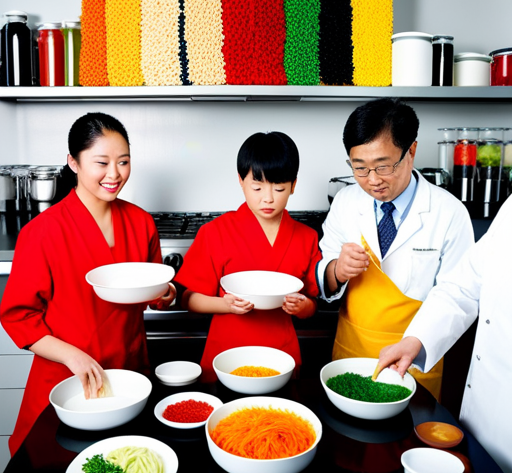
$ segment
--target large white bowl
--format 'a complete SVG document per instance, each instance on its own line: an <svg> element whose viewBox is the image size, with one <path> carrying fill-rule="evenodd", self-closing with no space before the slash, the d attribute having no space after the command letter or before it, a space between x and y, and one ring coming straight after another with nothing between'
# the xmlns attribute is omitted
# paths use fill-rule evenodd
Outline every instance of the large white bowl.
<svg viewBox="0 0 512 473"><path fill-rule="evenodd" d="M296 402L280 398L270 397L245 397L225 404L214 411L210 416L205 426L208 445L210 452L216 463L229 473L296 473L301 471L309 465L315 456L318 443L322 435L322 425L317 416L309 409L303 405ZM229 453L217 446L211 438L210 433L220 421L239 409L253 407L261 407L287 410L296 414L311 423L316 434L316 439L313 445L306 451L293 457L270 460L262 460L245 458Z"/></svg>
<svg viewBox="0 0 512 473"><path fill-rule="evenodd" d="M93 286L95 292L100 298L109 302L125 304L129 304L149 302L162 296L168 291L168 284L175 275L175 271L171 266L155 263L133 262L126 262L106 265L93 269L86 274L86 281Z"/></svg>
<svg viewBox="0 0 512 473"><path fill-rule="evenodd" d="M85 430L102 430L116 427L126 423L133 419L143 410L153 386L147 377L134 371L115 369L105 370L112 389L112 396L95 399L85 399L81 382L77 376L70 377L55 386L50 393L50 402L54 407L58 417L64 423L75 428Z"/></svg>
<svg viewBox="0 0 512 473"><path fill-rule="evenodd" d="M293 357L283 351L273 348L261 346L248 346L230 349L223 352L216 356L213 361L213 368L221 383L230 389L239 393L256 395L269 393L277 390L281 388L288 382L292 375L295 367L295 361ZM243 366L260 366L273 369L279 372L279 375L264 377L247 377L230 374L234 370Z"/></svg>
<svg viewBox="0 0 512 473"><path fill-rule="evenodd" d="M282 306L286 295L295 293L301 290L304 284L301 280L288 274L278 272L266 271L244 271L230 274L222 277L220 282L225 291L243 299L253 303L255 309L266 310L278 308Z"/></svg>
<svg viewBox="0 0 512 473"><path fill-rule="evenodd" d="M198 379L202 372L201 366L196 363L185 361L173 361L161 364L155 369L155 373L158 378L163 384L171 386L181 386L191 384Z"/></svg>
<svg viewBox="0 0 512 473"><path fill-rule="evenodd" d="M446 451L433 448L414 448L404 452L401 457L401 462L404 467L405 473L436 473L440 472L447 473L463 473L465 469L464 463L454 455Z"/></svg>
<svg viewBox="0 0 512 473"><path fill-rule="evenodd" d="M201 422L187 423L174 422L167 419L163 416L163 414L167 407L182 401L193 400L200 402L206 402L215 409L219 408L223 403L220 399L210 394L199 392L181 392L169 396L163 399L155 406L154 413L157 419L164 424L168 426L180 429L191 429L203 426L207 421L207 419Z"/></svg>
<svg viewBox="0 0 512 473"><path fill-rule="evenodd" d="M320 373L320 377L322 385L329 399L337 408L346 413L358 418L374 420L386 419L394 416L400 413L408 406L409 402L416 390L416 381L408 372L403 379L398 373L388 368L383 370L378 376L377 381L392 384L396 384L404 386L412 391L408 397L400 401L384 403L374 403L355 400L348 398L338 394L329 388L326 384L327 380L332 377L349 372L371 377L377 365L378 360L371 358L348 358L333 361L323 367Z"/></svg>

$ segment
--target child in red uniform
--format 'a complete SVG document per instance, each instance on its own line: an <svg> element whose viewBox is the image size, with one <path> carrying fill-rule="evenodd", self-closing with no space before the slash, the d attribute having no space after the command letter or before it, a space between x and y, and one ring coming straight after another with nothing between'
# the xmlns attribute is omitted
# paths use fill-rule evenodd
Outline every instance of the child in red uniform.
<svg viewBox="0 0 512 473"><path fill-rule="evenodd" d="M68 139L69 147L68 164L77 177L77 185L65 198L30 221L19 233L11 271L2 300L0 314L2 325L18 347L29 349L35 354L14 432L9 441L11 454L15 453L38 417L49 403L49 393L55 385L74 374L80 378L86 397L96 397L102 385L102 369L119 368L149 372L149 364L143 320L143 311L147 304L114 304L100 299L85 279L86 273L99 266L121 262L162 262L158 234L152 217L142 209L117 197L130 175L130 151L127 131L117 119L101 113L91 113L79 118L71 128ZM169 294L152 304L156 308L167 308L175 295L174 287L170 284Z"/></svg>
<svg viewBox="0 0 512 473"><path fill-rule="evenodd" d="M316 309L317 286L315 276L315 267L320 257L316 231L292 219L285 209L289 196L294 193L299 165L299 157L296 145L287 135L279 132L255 133L245 141L238 154L237 164L239 179L246 201L237 211L227 212L210 223L203 225L184 259L184 263L174 280L186 288L182 298L182 305L193 312L214 313L201 363L204 381L209 382L217 379L212 366L213 358L222 351L239 346L258 345L281 349L295 358L297 369L301 364L300 349L291 316L306 318L312 316ZM220 284L221 276L250 269L283 272L297 277L304 282L303 291L286 297L281 308L272 310L255 310L250 302L225 293Z"/></svg>

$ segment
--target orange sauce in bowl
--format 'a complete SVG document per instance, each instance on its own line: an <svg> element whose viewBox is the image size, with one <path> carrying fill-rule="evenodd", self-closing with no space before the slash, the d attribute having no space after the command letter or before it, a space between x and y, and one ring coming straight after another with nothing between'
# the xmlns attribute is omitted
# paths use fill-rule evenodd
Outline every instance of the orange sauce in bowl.
<svg viewBox="0 0 512 473"><path fill-rule="evenodd" d="M453 425L441 422L426 422L415 426L415 432L419 439L430 446L438 448L448 448L456 446L462 441L464 434L459 428Z"/></svg>

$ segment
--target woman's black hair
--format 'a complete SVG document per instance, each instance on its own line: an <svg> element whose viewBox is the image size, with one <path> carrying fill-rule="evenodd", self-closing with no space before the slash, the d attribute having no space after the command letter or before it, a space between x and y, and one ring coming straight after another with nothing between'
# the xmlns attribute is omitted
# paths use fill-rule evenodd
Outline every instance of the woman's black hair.
<svg viewBox="0 0 512 473"><path fill-rule="evenodd" d="M98 112L93 113L89 113L77 119L72 126L68 135L68 144L69 154L78 161L80 152L88 149L93 146L95 142L99 137L104 136L104 131L116 132L120 134L126 141L129 145L128 133L121 122L112 116Z"/></svg>
<svg viewBox="0 0 512 473"><path fill-rule="evenodd" d="M299 166L299 155L297 147L292 139L287 135L281 132L272 131L267 133L256 133L249 137L242 145L239 151L237 161L237 167L238 173L243 180L251 170L255 181L267 181L271 183L277 183L294 182L297 177Z"/></svg>
<svg viewBox="0 0 512 473"><path fill-rule="evenodd" d="M394 145L405 152L416 140L419 126L419 121L414 110L408 105L398 99L383 98L377 100L371 101L359 107L350 114L344 129L343 140L348 156L352 147L370 143L383 134L389 133Z"/></svg>

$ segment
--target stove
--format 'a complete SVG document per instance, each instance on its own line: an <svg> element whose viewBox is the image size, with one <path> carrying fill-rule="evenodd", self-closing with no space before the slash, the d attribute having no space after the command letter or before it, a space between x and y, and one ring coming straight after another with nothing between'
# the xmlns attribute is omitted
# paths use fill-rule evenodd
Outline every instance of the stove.
<svg viewBox="0 0 512 473"><path fill-rule="evenodd" d="M173 266L176 271L180 268L183 261L183 257L190 246L202 225L211 221L217 217L223 214L223 212L155 212L151 214L155 222L159 235L164 263ZM317 231L320 240L322 234L322 226L328 211L290 211L290 216L296 220L309 226Z"/></svg>

